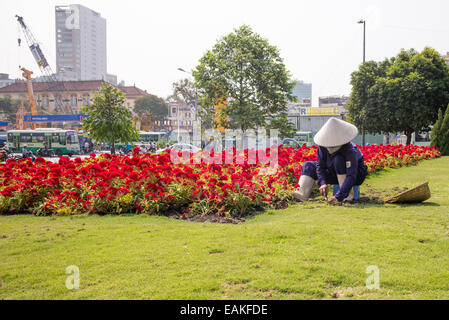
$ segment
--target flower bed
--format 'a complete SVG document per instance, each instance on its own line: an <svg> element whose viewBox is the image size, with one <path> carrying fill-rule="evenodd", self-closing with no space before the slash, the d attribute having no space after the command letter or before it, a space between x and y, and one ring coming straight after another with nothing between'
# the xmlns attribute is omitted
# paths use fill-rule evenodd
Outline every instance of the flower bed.
<svg viewBox="0 0 449 320"><path fill-rule="evenodd" d="M176 212L186 217L214 214L220 216L241 217L255 210L266 207L285 207L292 198L291 194L295 187L299 177L302 164L306 161L316 161L316 147L303 147L299 149L280 147L278 151L278 165L273 169L266 165L248 164L248 150L243 164L216 164L212 163L192 164L175 164L170 161L170 154L166 153L159 155L139 154L140 150L136 148L132 156L113 156L106 154L98 157L94 155L84 160L61 157L58 163L48 162L39 157L33 164L30 160L12 160L0 165L0 214L31 213L38 215L116 214L129 213L142 213L154 215L166 215ZM415 165L421 160L440 157L439 151L433 147L376 145L361 148L370 173L388 167L397 167ZM223 151L222 159L226 159Z"/></svg>

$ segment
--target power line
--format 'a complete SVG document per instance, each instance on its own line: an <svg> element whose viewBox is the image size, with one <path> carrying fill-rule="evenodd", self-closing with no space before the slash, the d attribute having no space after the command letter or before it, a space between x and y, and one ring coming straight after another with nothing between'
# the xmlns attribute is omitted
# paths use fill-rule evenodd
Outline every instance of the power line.
<svg viewBox="0 0 449 320"><path fill-rule="evenodd" d="M436 29L418 28L412 27L400 26L386 25L382 27L394 29L400 29L414 31L418 31L435 32L449 32L449 29Z"/></svg>

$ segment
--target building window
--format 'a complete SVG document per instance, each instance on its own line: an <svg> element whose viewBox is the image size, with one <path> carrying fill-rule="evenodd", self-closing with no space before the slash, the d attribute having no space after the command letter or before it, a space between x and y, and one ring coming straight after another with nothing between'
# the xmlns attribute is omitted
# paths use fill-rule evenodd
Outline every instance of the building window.
<svg viewBox="0 0 449 320"><path fill-rule="evenodd" d="M49 100L48 95L43 95L42 98L42 107L44 108L48 108L49 104Z"/></svg>
<svg viewBox="0 0 449 320"><path fill-rule="evenodd" d="M71 97L71 107L76 107L77 105L77 96L76 94L72 94Z"/></svg>
<svg viewBox="0 0 449 320"><path fill-rule="evenodd" d="M90 104L89 94L84 94L83 97L83 106L87 105L91 105Z"/></svg>

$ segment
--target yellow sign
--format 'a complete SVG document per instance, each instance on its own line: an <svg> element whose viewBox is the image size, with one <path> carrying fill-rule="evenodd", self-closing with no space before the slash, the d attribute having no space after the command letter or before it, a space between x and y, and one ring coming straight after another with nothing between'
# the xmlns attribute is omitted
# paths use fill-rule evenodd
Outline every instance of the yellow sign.
<svg viewBox="0 0 449 320"><path fill-rule="evenodd" d="M341 114L341 111L339 107L329 107L317 108L311 107L307 107L305 108L301 108L300 115L303 116L336 116Z"/></svg>

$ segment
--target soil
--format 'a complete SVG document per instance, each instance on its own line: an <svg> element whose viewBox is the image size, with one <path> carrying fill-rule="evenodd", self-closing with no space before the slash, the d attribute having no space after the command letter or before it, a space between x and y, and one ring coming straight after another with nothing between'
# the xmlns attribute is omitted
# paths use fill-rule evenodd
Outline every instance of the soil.
<svg viewBox="0 0 449 320"><path fill-rule="evenodd" d="M367 204L384 204L383 200L385 197L384 193L371 187L369 184L364 184L362 189L361 187L361 191L360 198L359 200L355 200L354 203Z"/></svg>
<svg viewBox="0 0 449 320"><path fill-rule="evenodd" d="M245 220L245 219L230 217L224 217L213 215L205 215L201 216L199 215L191 217L182 217L182 215L177 214L173 214L168 216L171 218L182 220L196 222L206 222L224 224L240 224L246 221Z"/></svg>
<svg viewBox="0 0 449 320"><path fill-rule="evenodd" d="M181 220L196 222L204 222L224 224L239 224L243 223L264 211L266 211L260 207L259 210L242 218L215 215L215 214L201 216L199 215L191 217L184 217L176 211L173 211L168 214L168 217ZM404 190L397 187L391 190L379 190L375 189L368 184L364 184L361 190L361 195L359 200L355 200L347 204L350 205L378 205L384 203L384 199L390 195L396 194ZM303 203L305 209L315 208L321 206L324 201L317 191L314 190L311 199L307 202ZM289 205L289 201L281 201L273 204L274 209L286 209Z"/></svg>
<svg viewBox="0 0 449 320"><path fill-rule="evenodd" d="M205 222L223 224L241 224L261 213L267 210L263 208L256 208L253 213L241 218L240 217L222 216L217 214L203 215L204 216L199 215L191 217L182 216L180 213L174 210L168 212L167 216L174 219L196 222ZM379 190L375 189L368 184L363 184L361 191L361 195L359 200L352 201L351 204L358 205L383 204L385 198L395 195L407 190L407 188L396 187L388 190ZM321 205L324 201L317 190L314 190L311 198L308 202L303 203L305 209L311 209ZM272 204L274 209L285 209L289 207L290 203L287 201L280 201Z"/></svg>
<svg viewBox="0 0 449 320"><path fill-rule="evenodd" d="M382 191L374 189L368 184L364 184L362 190L360 199L356 201L353 202L357 203L368 204L372 203L376 204L383 204L385 199L394 195L396 195L404 191L408 190L408 188L404 188L396 187L386 190L382 190Z"/></svg>
<svg viewBox="0 0 449 320"><path fill-rule="evenodd" d="M285 201L279 201L273 204L274 208L277 209L284 209L288 208L289 204L288 202L284 200Z"/></svg>

